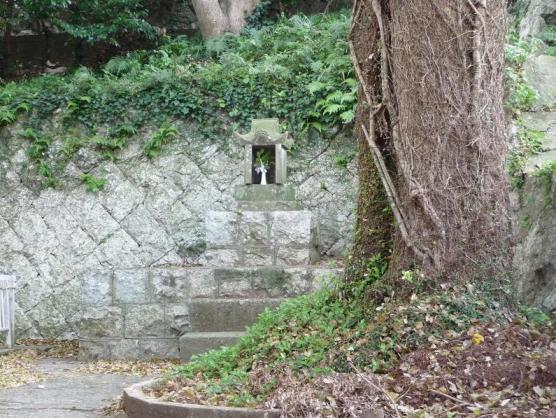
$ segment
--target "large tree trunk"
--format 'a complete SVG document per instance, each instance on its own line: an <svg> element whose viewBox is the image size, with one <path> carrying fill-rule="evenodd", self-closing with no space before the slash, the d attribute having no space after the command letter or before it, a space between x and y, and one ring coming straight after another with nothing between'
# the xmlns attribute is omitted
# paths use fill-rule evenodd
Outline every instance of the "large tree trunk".
<svg viewBox="0 0 556 418"><path fill-rule="evenodd" d="M225 32L228 26L227 18L222 10L218 0L194 0L192 1L198 21L199 27L204 38L206 39L220 35Z"/></svg>
<svg viewBox="0 0 556 418"><path fill-rule="evenodd" d="M250 15L254 9L260 2L260 0L193 0L193 5L203 37L206 39L221 35L226 32L230 32L238 35L245 24L246 17Z"/></svg>
<svg viewBox="0 0 556 418"><path fill-rule="evenodd" d="M505 171L506 140L503 106L503 52L506 24L506 0L357 0L355 6L351 37L355 62L363 87L360 103L367 111L367 118L360 128L369 145L397 225L390 272L396 274L401 270L416 267L433 277L470 278L496 273L507 266L509 237L508 198ZM363 48L362 39L367 39L370 44Z"/></svg>

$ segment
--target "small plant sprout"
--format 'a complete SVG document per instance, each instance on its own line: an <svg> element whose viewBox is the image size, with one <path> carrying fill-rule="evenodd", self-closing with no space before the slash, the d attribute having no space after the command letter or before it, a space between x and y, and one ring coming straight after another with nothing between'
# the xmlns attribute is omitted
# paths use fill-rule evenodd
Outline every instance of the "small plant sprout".
<svg viewBox="0 0 556 418"><path fill-rule="evenodd" d="M93 175L86 173L81 176L81 178L88 192L96 193L103 189L107 182L107 180L106 179L94 177Z"/></svg>
<svg viewBox="0 0 556 418"><path fill-rule="evenodd" d="M260 184L265 185L267 184L267 180L266 175L269 169L272 164L272 158L270 153L266 150L261 150L257 152L255 159L255 171L261 175L261 180Z"/></svg>

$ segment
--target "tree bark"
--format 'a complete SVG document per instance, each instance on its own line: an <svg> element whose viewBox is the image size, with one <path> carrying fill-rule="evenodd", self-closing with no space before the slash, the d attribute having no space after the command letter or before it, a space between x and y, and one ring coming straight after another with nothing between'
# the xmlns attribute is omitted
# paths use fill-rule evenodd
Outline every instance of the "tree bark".
<svg viewBox="0 0 556 418"><path fill-rule="evenodd" d="M370 94L360 95L360 105L369 110L362 129L375 159L382 185L386 189L398 230L393 238L393 250L390 273L395 276L403 269L418 268L431 277L467 279L499 273L508 266L510 234L508 212L508 193L505 171L506 139L503 106L503 49L506 30L506 0L357 0L354 9L354 21L351 36L356 67L361 68L360 80ZM370 51L361 51L362 45L352 42L364 33L370 43Z"/></svg>
<svg viewBox="0 0 556 418"><path fill-rule="evenodd" d="M250 15L254 9L260 2L260 0L193 0L192 2L198 21L199 26L204 39L208 39L214 37L219 36L226 32L230 32L238 35L245 24L246 17Z"/></svg>
<svg viewBox="0 0 556 418"><path fill-rule="evenodd" d="M370 31L368 27L370 16L368 10L360 5L354 11L350 43L353 60L361 82L358 91L359 102L354 131L358 144L358 162L359 184L354 242L347 265L346 272L347 279L354 282L360 279L365 273L369 259L373 256L379 254L386 259L390 256L393 227L393 220L385 190L382 184L378 169L373 159L371 149L361 126L368 126L370 109L367 101L375 103L380 102L381 88L380 74L376 74L373 69L378 63L380 34L376 31ZM377 122L374 131L381 149L387 156L388 130Z"/></svg>
<svg viewBox="0 0 556 418"><path fill-rule="evenodd" d="M193 0L192 2L194 7L200 29L204 39L208 39L212 37L218 36L225 32L228 26L227 18L222 9L218 0Z"/></svg>
<svg viewBox="0 0 556 418"><path fill-rule="evenodd" d="M228 31L235 34L239 34L245 25L246 19L253 11L260 2L260 0L224 0L224 6L228 19L229 24L228 27Z"/></svg>

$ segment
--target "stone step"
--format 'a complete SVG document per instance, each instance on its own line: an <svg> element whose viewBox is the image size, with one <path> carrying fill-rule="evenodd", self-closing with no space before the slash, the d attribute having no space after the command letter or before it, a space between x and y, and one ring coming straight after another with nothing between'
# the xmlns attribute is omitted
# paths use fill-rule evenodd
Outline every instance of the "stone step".
<svg viewBox="0 0 556 418"><path fill-rule="evenodd" d="M190 326L191 332L213 332L236 331L244 331L246 327L252 325L260 314L267 308L272 308L277 306L285 299L211 299L207 300L199 300L193 301L189 306Z"/></svg>
<svg viewBox="0 0 556 418"><path fill-rule="evenodd" d="M208 332L188 333L179 338L179 346L180 358L185 361L189 361L193 355L203 353L222 346L235 344L238 338L242 337L246 333L237 331L235 332Z"/></svg>

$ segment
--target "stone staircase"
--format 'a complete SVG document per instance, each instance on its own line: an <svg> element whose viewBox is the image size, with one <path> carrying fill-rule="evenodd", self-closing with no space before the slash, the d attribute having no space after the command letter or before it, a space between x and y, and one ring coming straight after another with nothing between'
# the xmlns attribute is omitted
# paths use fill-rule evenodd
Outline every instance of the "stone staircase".
<svg viewBox="0 0 556 418"><path fill-rule="evenodd" d="M205 218L205 249L189 266L165 265L141 269L96 272L82 280L81 293L83 312L80 327L80 358L84 360L99 359L132 359L149 357L190 359L192 355L235 342L265 309L278 306L284 299L312 292L331 276L341 274L341 269L316 264L316 240L318 232L311 212L298 208L293 195L287 188L269 185L263 188L253 187L239 194L237 211L207 211Z"/></svg>
<svg viewBox="0 0 556 418"><path fill-rule="evenodd" d="M190 306L190 332L179 338L180 359L189 360L191 356L220 346L233 344L237 339L245 334L245 329L256 321L258 316L266 309L278 306L284 299L216 299L205 301L195 301Z"/></svg>

